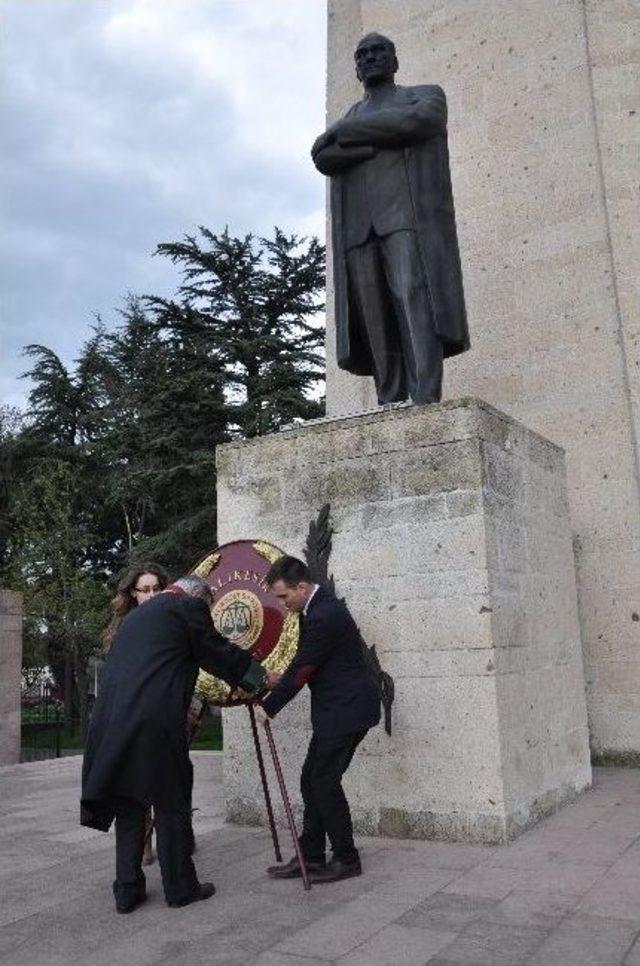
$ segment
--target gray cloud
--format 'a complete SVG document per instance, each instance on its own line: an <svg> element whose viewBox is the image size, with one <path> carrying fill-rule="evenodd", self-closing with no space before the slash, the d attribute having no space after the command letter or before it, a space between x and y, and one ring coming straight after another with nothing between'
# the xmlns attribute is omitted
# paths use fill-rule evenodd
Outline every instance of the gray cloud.
<svg viewBox="0 0 640 966"><path fill-rule="evenodd" d="M109 321L126 292L169 292L177 282L174 267L150 256L158 242L176 239L202 223L217 231L227 223L234 232L268 233L274 224L305 234L323 232L324 185L310 163L308 150L324 121L325 0L175 0L163 5L154 0L36 0L6 0L3 94L4 139L3 184L3 369L0 395L6 402L21 402L27 387L16 379L25 366L19 350L28 342L44 342L72 362L96 312Z"/></svg>

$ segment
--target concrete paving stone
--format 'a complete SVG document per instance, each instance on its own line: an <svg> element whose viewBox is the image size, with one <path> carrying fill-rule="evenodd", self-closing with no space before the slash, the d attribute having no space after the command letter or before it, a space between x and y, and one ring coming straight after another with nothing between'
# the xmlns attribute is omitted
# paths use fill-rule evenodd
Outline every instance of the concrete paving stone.
<svg viewBox="0 0 640 966"><path fill-rule="evenodd" d="M527 966L620 966L638 931L639 923L620 920L608 920L580 915L572 915L561 922L536 951Z"/></svg>
<svg viewBox="0 0 640 966"><path fill-rule="evenodd" d="M384 863L397 867L399 859L403 868L416 867L432 869L451 869L464 871L489 861L501 853L501 847L448 842L414 841L391 840L383 839L384 844L376 854L377 865Z"/></svg>
<svg viewBox="0 0 640 966"><path fill-rule="evenodd" d="M640 947L631 947L640 926L640 842L632 843L612 865L591 863L595 855L604 863L635 830L631 790L639 785L631 770L600 770L598 791L606 791L610 779L623 804L617 806L613 795L595 820L589 793L570 812L575 823L557 827L547 820L507 848L382 839L360 839L365 875L304 892L299 881L273 882L264 870L274 860L269 834L263 829L217 825L221 796L216 762L205 773L196 761L196 790L203 807L196 815L197 865L202 879L213 878L218 889L214 900L170 911L164 904L158 863L146 869L149 900L131 916L116 916L111 891L114 856L114 835L77 833L77 802L80 759L64 763L46 762L4 769L0 779L0 912L7 921L0 929L0 964L8 966L110 966L121 961L134 966L313 966L334 961L384 963L387 949L406 952L407 961L439 966L477 966L491 962L515 964L533 936L544 932L542 945L529 954L536 966L619 966L628 949L625 966L640 966ZM437 944L443 933L448 937L444 947L426 947L425 937ZM577 844L588 853L579 861L572 851ZM612 830L603 820L612 813L616 828Z"/></svg>
<svg viewBox="0 0 640 966"><path fill-rule="evenodd" d="M588 793L589 797L595 804L602 800L614 802L637 802L640 797L640 770L632 768L621 768L615 769L596 766L593 770L593 789Z"/></svg>
<svg viewBox="0 0 640 966"><path fill-rule="evenodd" d="M271 947L278 946L312 924L339 911L344 906L344 901L327 893L313 896L300 890L293 901L284 901L279 893L270 896L246 890L244 881L238 880L228 892L222 895L218 893L205 910L196 904L181 912L179 919L171 915L172 920L176 919L176 928L185 924L191 939L209 935L215 932L217 943L223 946L241 942L246 950L256 955ZM165 912L159 916L158 927L168 918Z"/></svg>
<svg viewBox="0 0 640 966"><path fill-rule="evenodd" d="M311 957L291 955L280 952L275 953L269 950L267 950L256 958L253 962L253 966L327 966L327 963L332 961L315 957Z"/></svg>
<svg viewBox="0 0 640 966"><path fill-rule="evenodd" d="M241 943L235 942L223 944L219 942L216 935L209 937L201 937L193 941L187 938L174 939L167 936L160 945L149 941L149 937L144 937L141 943L136 936L133 966L173 966L177 963L189 963L196 966L245 966L253 962L254 957L244 947ZM122 958L117 962L127 962L127 966L131 963L129 947L122 950ZM104 960L104 966L109 962L113 965L116 960Z"/></svg>
<svg viewBox="0 0 640 966"><path fill-rule="evenodd" d="M30 925L30 940L18 955L0 944L0 962L27 964L35 959L45 964L54 949L61 961L84 966L86 962L103 966L126 961L141 964L186 962L247 963L289 931L297 929L302 916L296 907L279 907L277 900L267 904L262 897L249 896L238 882L232 892L221 899L218 895L205 904L196 904L180 910L167 910L158 880L148 902L131 916L123 917L115 913L108 889L81 902L71 905L60 904L48 912L32 918ZM24 938L26 922L14 926L12 938L8 928L0 933L14 942ZM308 910L308 917L318 914L316 910ZM242 945L242 957L236 950Z"/></svg>
<svg viewBox="0 0 640 966"><path fill-rule="evenodd" d="M445 870L413 869L409 868L403 872L397 872L393 874L379 874L376 869L368 878L368 882L371 886L367 891L367 895L374 899L390 899L395 900L412 899L416 902L438 892L456 878L459 873L454 870Z"/></svg>
<svg viewBox="0 0 640 966"><path fill-rule="evenodd" d="M607 808L603 810L601 817L590 823L587 828L581 827L581 812L574 813L577 820L575 825L554 825L551 820L546 820L539 826L513 844L504 848L490 863L507 867L523 867L544 861L544 854L549 858L564 858L571 862L609 865L622 855L640 836L640 822L637 808L621 812L619 808Z"/></svg>
<svg viewBox="0 0 640 966"><path fill-rule="evenodd" d="M545 819L546 826L551 829L571 828L569 829L589 828L606 813L610 806L606 804L592 804L588 801L570 803L557 813ZM586 792L587 799L590 793Z"/></svg>
<svg viewBox="0 0 640 966"><path fill-rule="evenodd" d="M577 912L591 916L599 916L610 918L637 920L640 928L640 877L620 876L609 876L586 893L577 907Z"/></svg>
<svg viewBox="0 0 640 966"><path fill-rule="evenodd" d="M8 896L4 897L0 911L0 927L35 914L41 910L56 906L60 903L63 897L66 903L77 903L89 890L99 892L95 885L93 889L86 879L75 878L75 874L68 868L65 875L61 875L54 881L49 880L48 886L44 886L35 879L23 884L22 889L18 892L12 889Z"/></svg>
<svg viewBox="0 0 640 966"><path fill-rule="evenodd" d="M549 891L574 893L582 896L597 882L602 879L606 871L606 866L595 864L582 863L570 864L559 857L540 864L533 868L519 871L521 876L521 887L533 891Z"/></svg>
<svg viewBox="0 0 640 966"><path fill-rule="evenodd" d="M546 938L548 932L545 928L490 922L475 921L470 924L447 946L441 952L442 956L450 962L464 964L472 963L485 964L489 966L518 966L522 963L528 962L530 957Z"/></svg>
<svg viewBox="0 0 640 966"><path fill-rule="evenodd" d="M340 966L411 966L424 966L428 959L448 945L455 937L455 932L409 927L396 924L392 924L382 929L356 949L337 960Z"/></svg>
<svg viewBox="0 0 640 966"><path fill-rule="evenodd" d="M598 831L593 827L588 830L583 830L564 846L552 851L548 854L549 860L562 863L610 866L624 855L627 850L632 847L637 838L635 834L631 835L610 829Z"/></svg>
<svg viewBox="0 0 640 966"><path fill-rule="evenodd" d="M449 842L426 842L427 849L420 857L432 867L451 869L468 869L491 860L501 851L502 846L473 845Z"/></svg>
<svg viewBox="0 0 640 966"><path fill-rule="evenodd" d="M153 966L173 966L177 962L188 962L196 966L211 966L212 961L217 966L244 966L251 961L247 956L247 951L240 946L234 946L222 950L216 949L214 954L207 943L183 943L168 944L166 954L162 958L153 960Z"/></svg>
<svg viewBox="0 0 640 966"><path fill-rule="evenodd" d="M615 876L622 875L620 876L640 877L640 843L636 841L608 870L610 875Z"/></svg>
<svg viewBox="0 0 640 966"><path fill-rule="evenodd" d="M455 962L449 959L443 958L439 955L437 955L428 960L426 966L485 966L477 960L473 961L466 961L463 965L458 961Z"/></svg>
<svg viewBox="0 0 640 966"><path fill-rule="evenodd" d="M474 896L462 896L440 892L419 903L412 909L402 915L398 920L398 924L415 927L457 932L472 921L488 914L497 904L498 900Z"/></svg>
<svg viewBox="0 0 640 966"><path fill-rule="evenodd" d="M3 851L0 845L0 890L4 879L9 879L7 886L13 882L17 874L32 874L55 865L64 860L57 856L30 855L20 851L13 852Z"/></svg>
<svg viewBox="0 0 640 966"><path fill-rule="evenodd" d="M60 902L54 907L3 927L0 931L0 962L9 966L26 966L33 962L45 964L49 962L71 963L96 962L95 952L102 949L111 951L112 962L118 961L115 953L121 943L130 943L131 931L135 931L134 917L117 916L111 903L106 901L109 897L96 891L83 899L69 903Z"/></svg>
<svg viewBox="0 0 640 966"><path fill-rule="evenodd" d="M398 918L414 904L415 900L411 899L396 903L386 899L372 900L366 895L350 902L344 903L339 910L325 916L320 920L299 931L278 945L276 949L284 952L335 959L346 954L359 946L383 928Z"/></svg>
<svg viewBox="0 0 640 966"><path fill-rule="evenodd" d="M51 840L66 843L83 843L87 841L99 841L104 843L105 833L81 826L77 828L47 837Z"/></svg>
<svg viewBox="0 0 640 966"><path fill-rule="evenodd" d="M523 925L550 929L572 910L576 907L580 900L580 896L573 893L549 892L538 892L522 889L514 889L505 899L491 905L482 918L490 921Z"/></svg>
<svg viewBox="0 0 640 966"><path fill-rule="evenodd" d="M563 828L554 830L545 830L543 835L541 829L535 829L512 844L506 846L495 855L487 864L493 867L512 868L534 868L556 858L560 854L569 849L579 833L577 830Z"/></svg>
<svg viewBox="0 0 640 966"><path fill-rule="evenodd" d="M515 888L533 891L543 891L567 892L583 895L603 876L606 870L601 866L593 866L585 864L575 865L564 864L560 862L547 861L532 868L513 869L488 866L482 866L472 870L450 883L443 891L466 895L478 895L502 900Z"/></svg>
<svg viewBox="0 0 640 966"><path fill-rule="evenodd" d="M624 962L624 966L640 966L640 937L638 937L625 957Z"/></svg>
<svg viewBox="0 0 640 966"><path fill-rule="evenodd" d="M637 838L640 834L640 823L638 816L639 799L635 804L623 803L610 806L602 817L598 819L590 827L590 831L599 833L604 832L616 833L622 835L626 835L631 838Z"/></svg>

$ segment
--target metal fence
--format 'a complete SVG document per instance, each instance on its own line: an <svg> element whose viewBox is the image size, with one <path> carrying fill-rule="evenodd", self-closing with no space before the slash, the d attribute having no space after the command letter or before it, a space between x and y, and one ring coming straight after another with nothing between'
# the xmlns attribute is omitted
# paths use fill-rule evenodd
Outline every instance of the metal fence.
<svg viewBox="0 0 640 966"><path fill-rule="evenodd" d="M31 761L61 756L64 721L63 704L54 686L47 682L30 688L23 693L21 701L21 761Z"/></svg>
<svg viewBox="0 0 640 966"><path fill-rule="evenodd" d="M64 706L59 690L49 682L33 686L23 691L21 702L21 761L26 762L59 757L71 754L82 754L84 747L84 741L78 717L73 717L70 728L65 725ZM220 750L223 744L222 723L219 709L209 708L201 722L192 744L193 750ZM90 695L89 710L93 699Z"/></svg>

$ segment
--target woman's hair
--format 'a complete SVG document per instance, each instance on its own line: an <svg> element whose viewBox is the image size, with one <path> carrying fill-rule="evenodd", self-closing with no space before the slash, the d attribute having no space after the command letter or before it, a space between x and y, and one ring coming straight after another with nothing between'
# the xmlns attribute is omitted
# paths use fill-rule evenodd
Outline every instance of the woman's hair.
<svg viewBox="0 0 640 966"><path fill-rule="evenodd" d="M148 573L152 574L158 578L161 590L165 588L169 582L169 575L160 565L147 561L139 564L127 571L118 583L115 597L111 600L111 618L102 635L103 649L105 653L109 651L121 623L124 618L137 604L132 592L141 575Z"/></svg>

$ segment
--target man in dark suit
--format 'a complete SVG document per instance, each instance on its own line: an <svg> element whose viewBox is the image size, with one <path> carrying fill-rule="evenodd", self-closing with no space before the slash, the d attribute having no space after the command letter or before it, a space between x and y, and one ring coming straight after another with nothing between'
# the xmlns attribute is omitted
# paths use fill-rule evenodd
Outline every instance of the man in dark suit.
<svg viewBox="0 0 640 966"><path fill-rule="evenodd" d="M399 86L393 82L398 63L393 42L374 32L362 38L355 51L356 72L365 89L365 97L317 139L312 148L312 159L320 172L331 177L331 212L337 358L339 367L358 375L373 375L380 405L410 398L419 405L441 400L443 358L465 351L469 343L449 165L446 98L441 88L435 85Z"/></svg>
<svg viewBox="0 0 640 966"><path fill-rule="evenodd" d="M115 817L116 834L116 879L113 886L117 912L130 913L146 896L142 862L146 810L150 804L154 809L158 854L165 896L168 906L182 906L211 897L215 891L213 883L199 883L191 856L192 837L190 808L193 772L188 753L186 719L199 667L251 692L270 678L250 654L226 640L214 628L209 609L211 590L202 579L189 576L177 581L143 606L133 609L122 622L106 661L88 733L82 773L81 824L107 832Z"/></svg>
<svg viewBox="0 0 640 966"><path fill-rule="evenodd" d="M354 843L350 809L340 782L366 732L380 720L380 698L366 665L360 633L345 604L324 588L312 583L307 566L297 558L284 556L273 564L266 578L274 593L288 609L301 614L300 642L295 657L271 692L255 710L260 721L273 717L307 684L311 692L311 717L313 733L301 775L301 789L304 806L303 827L299 843L313 882L329 882L361 874L361 863ZM301 875L298 862L295 857L288 864L270 867L269 874L275 878L291 878ZM327 864L325 860L326 838L332 847L333 859Z"/></svg>

